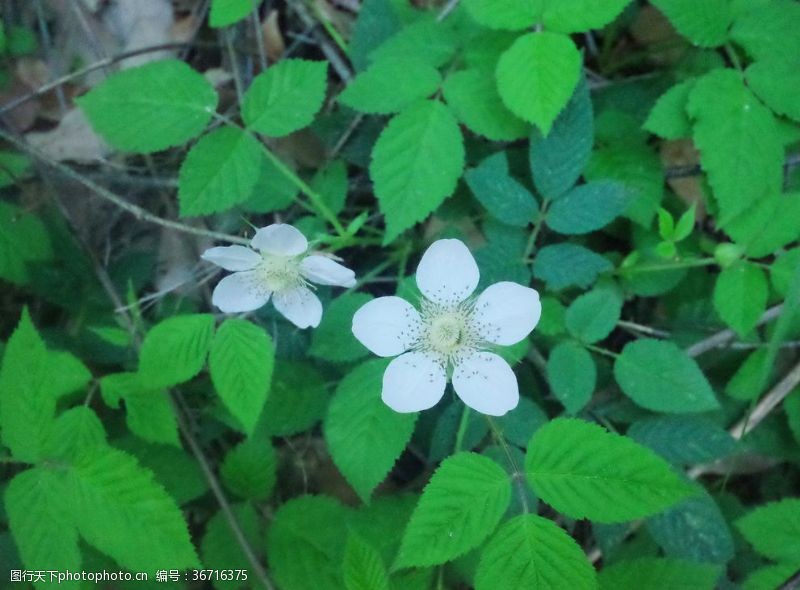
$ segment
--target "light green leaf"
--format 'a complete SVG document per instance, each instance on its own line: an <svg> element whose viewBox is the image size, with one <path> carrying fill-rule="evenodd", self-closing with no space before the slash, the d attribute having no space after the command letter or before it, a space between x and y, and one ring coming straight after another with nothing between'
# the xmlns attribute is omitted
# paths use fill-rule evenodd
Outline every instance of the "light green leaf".
<svg viewBox="0 0 800 590"><path fill-rule="evenodd" d="M543 247L538 252L533 267L533 276L546 282L548 290L559 290L573 285L585 289L595 282L599 274L612 270L613 266L608 259L580 245L569 243L562 243Z"/></svg>
<svg viewBox="0 0 800 590"><path fill-rule="evenodd" d="M348 535L345 551L343 567L344 573L344 582L346 590L390 590L390 585L389 577L380 554L369 543L356 533L351 531Z"/></svg>
<svg viewBox="0 0 800 590"><path fill-rule="evenodd" d="M689 137L692 131L691 122L686 111L689 97L695 85L696 79L689 79L670 87L657 101L650 112L643 126L644 129L663 138L674 140Z"/></svg>
<svg viewBox="0 0 800 590"><path fill-rule="evenodd" d="M535 23L541 12L542 0L465 0L464 5L470 15L477 22L492 29L507 30L522 30L530 27Z"/></svg>
<svg viewBox="0 0 800 590"><path fill-rule="evenodd" d="M189 152L180 169L178 185L178 194L181 216L194 216L205 215L227 210L249 198L258 182L264 158L258 141L242 130L231 127L223 127L204 136Z"/></svg>
<svg viewBox="0 0 800 590"><path fill-rule="evenodd" d="M717 424L707 419L690 415L666 415L641 420L633 423L627 431L627 435L639 443L651 449L673 464L686 465L709 463L730 455L736 450L736 442L726 430Z"/></svg>
<svg viewBox="0 0 800 590"><path fill-rule="evenodd" d="M227 453L220 468L220 474L222 481L227 488L236 495L249 500L258 501L265 501L269 499L276 482L277 458L273 447L268 437L251 437L240 443Z"/></svg>
<svg viewBox="0 0 800 590"><path fill-rule="evenodd" d="M242 102L242 117L248 128L271 137L281 137L308 126L322 106L325 97L327 77L327 62L298 59L284 59L273 65L254 79Z"/></svg>
<svg viewBox="0 0 800 590"><path fill-rule="evenodd" d="M524 137L528 132L530 126L506 109L502 104L493 73L485 68L473 68L450 74L443 85L443 93L446 101L457 118L472 131L494 141L512 141Z"/></svg>
<svg viewBox="0 0 800 590"><path fill-rule="evenodd" d="M50 237L45 226L38 217L25 210L5 201L0 201L0 278L15 284L26 285L31 279L29 265L34 266L51 260L53 256Z"/></svg>
<svg viewBox="0 0 800 590"><path fill-rule="evenodd" d="M535 219L539 212L538 203L528 190L516 180L510 176L507 158L505 152L500 152L483 160L478 167L468 170L464 176L468 185L478 201L499 221L508 225L526 227Z"/></svg>
<svg viewBox="0 0 800 590"><path fill-rule="evenodd" d="M772 286L781 297L786 297L789 291L791 281L796 269L800 266L800 248L794 248L783 252L778 255L770 268Z"/></svg>
<svg viewBox="0 0 800 590"><path fill-rule="evenodd" d="M800 107L796 98L800 92L800 71L792 60L785 57L781 59L773 59L755 62L746 69L746 77L749 86L758 97L774 111L779 114L788 116L796 121L800 121Z"/></svg>
<svg viewBox="0 0 800 590"><path fill-rule="evenodd" d="M763 566L751 572L741 584L741 590L763 590L767 588L779 588L797 572L799 564L789 563L776 564Z"/></svg>
<svg viewBox="0 0 800 590"><path fill-rule="evenodd" d="M591 29L600 29L613 21L632 0L544 0L544 13L542 19L546 29L566 33L582 32Z"/></svg>
<svg viewBox="0 0 800 590"><path fill-rule="evenodd" d="M538 430L532 439L528 448L525 467L527 477L539 497L560 512L571 518L585 518L602 523L624 522L654 514L690 495L692 490L672 471L667 463L648 449L623 436L611 433L599 426L576 419L558 418Z"/></svg>
<svg viewBox="0 0 800 590"><path fill-rule="evenodd" d="M545 136L537 129L532 130L530 141L530 166L535 186L544 197L551 199L559 197L573 187L585 169L592 151L594 132L593 109L588 86L582 76L563 112L558 115L549 134Z"/></svg>
<svg viewBox="0 0 800 590"><path fill-rule="evenodd" d="M246 433L250 434L254 429L269 393L275 356L275 350L270 336L260 327L246 320L233 318L226 320L219 328L211 344L209 356L209 370L216 390L226 407L242 425Z"/></svg>
<svg viewBox="0 0 800 590"><path fill-rule="evenodd" d="M800 37L795 33L800 27L800 5L792 0L773 0L761 4L744 13L735 20L731 33L731 38L745 49L754 59L759 60L778 58L784 59L788 56L795 56L800 55ZM748 4L754 4L752 0Z"/></svg>
<svg viewBox="0 0 800 590"><path fill-rule="evenodd" d="M685 585L687 580L691 580L691 590L715 590L717 578L720 574L720 568L714 565L702 564L684 560L649 557L638 558L619 561L603 568L598 577L601 590L640 590L644 588L651 590L675 590Z"/></svg>
<svg viewBox="0 0 800 590"><path fill-rule="evenodd" d="M766 276L760 268L753 264L745 262L740 262L728 268L722 270L717 279L713 294L714 307L722 319L741 336L745 335L755 327L759 319L766 309L769 288Z"/></svg>
<svg viewBox="0 0 800 590"><path fill-rule="evenodd" d="M594 390L596 382L596 367L590 354L581 346L576 343L567 341L559 344L551 352L547 362L547 378L553 393L570 414L576 414L588 403Z"/></svg>
<svg viewBox="0 0 800 590"><path fill-rule="evenodd" d="M544 135L548 134L557 116L566 105L579 80L582 60L579 52L569 37L555 33L541 32L523 35L503 54L498 63L496 73L499 93L506 106L519 117L536 125Z"/></svg>
<svg viewBox="0 0 800 590"><path fill-rule="evenodd" d="M565 318L567 329L571 335L585 343L593 343L603 339L611 333L620 318L622 303L621 296L610 288L600 288L584 294L575 299L567 309Z"/></svg>
<svg viewBox="0 0 800 590"><path fill-rule="evenodd" d="M800 564L800 498L788 498L777 502L771 502L757 508L735 522L737 528L758 553L776 561L789 561Z"/></svg>
<svg viewBox="0 0 800 590"><path fill-rule="evenodd" d="M560 588L568 588L572 590L594 590L597 586L595 571L580 546L560 527L551 521L533 514L525 514L513 518L503 525L485 547L475 574L475 590L544 590Z"/></svg>
<svg viewBox="0 0 800 590"><path fill-rule="evenodd" d="M256 5L261 0L212 0L209 13L209 26L213 28L219 28L228 26L237 22L243 19L248 15L252 13Z"/></svg>
<svg viewBox="0 0 800 590"><path fill-rule="evenodd" d="M381 210L386 218L386 234L383 243L390 243L402 232L425 218L439 206L446 197L453 193L464 166L464 155L463 139L456 120L442 103L435 101L423 101L410 107L392 119L381 134L374 148L369 169Z"/></svg>
<svg viewBox="0 0 800 590"><path fill-rule="evenodd" d="M726 385L725 393L732 398L747 401L754 400L759 397L765 384L765 377L770 371L768 350L763 347L750 353L744 361L738 367Z"/></svg>
<svg viewBox="0 0 800 590"><path fill-rule="evenodd" d="M214 316L207 314L194 314L174 316L160 322L148 332L141 347L139 369L139 374L145 387L149 389L166 388L189 380L198 374L204 365L214 332Z"/></svg>
<svg viewBox="0 0 800 590"><path fill-rule="evenodd" d="M76 100L93 127L105 140L118 149L132 152L149 153L164 150L170 147L180 145L198 135L205 129L217 107L218 98L216 92L203 76L181 61L175 60L166 60L151 63L112 74L101 84Z"/></svg>
<svg viewBox="0 0 800 590"><path fill-rule="evenodd" d="M744 84L741 75L730 69L717 69L698 80L689 97L688 112L694 122L693 138L701 154L701 163L707 174L720 210L719 225L724 226L758 200L781 191L784 150L773 115L758 101Z"/></svg>
<svg viewBox="0 0 800 590"><path fill-rule="evenodd" d="M377 60L364 72L357 75L339 96L339 102L361 112L372 114L387 114L397 112L417 101L426 98L435 92L442 80L438 70L423 61L413 59L391 59Z"/></svg>
<svg viewBox="0 0 800 590"><path fill-rule="evenodd" d="M374 62L386 60L407 59L421 60L434 67L438 67L450 62L457 48L458 38L448 22L440 22L433 19L424 18L401 29L394 35L369 54L370 60Z"/></svg>
<svg viewBox="0 0 800 590"><path fill-rule="evenodd" d="M800 238L800 224L795 222L800 216L800 193L766 195L758 199L755 203L733 219L726 225L725 230L749 257L759 258L773 254L788 244Z"/></svg>
<svg viewBox="0 0 800 590"><path fill-rule="evenodd" d="M347 168L344 160L336 160L319 169L312 179L311 184L312 189L319 194L330 210L335 214L339 213L344 207L349 186L348 181Z"/></svg>
<svg viewBox="0 0 800 590"><path fill-rule="evenodd" d="M352 322L354 313L372 299L371 295L365 293L347 292L333 300L325 311L321 322L317 329L312 333L312 342L308 353L315 357L332 362L350 362L358 360L367 355L369 351L352 335Z"/></svg>
<svg viewBox="0 0 800 590"><path fill-rule="evenodd" d="M329 399L324 379L310 363L279 361L275 365L272 386L261 416L259 427L263 427L267 433L273 436L288 436L308 430L316 424L324 415Z"/></svg>
<svg viewBox="0 0 800 590"><path fill-rule="evenodd" d="M62 413L56 419L47 439L44 445L43 454L49 458L71 459L89 449L106 444L106 433L100 420L93 410L85 406L77 406Z"/></svg>
<svg viewBox="0 0 800 590"><path fill-rule="evenodd" d="M724 44L727 39L728 29L733 21L733 16L729 0L706 0L699 2L692 0L653 0L653 4L666 15L669 20L679 33L688 39L695 45L702 47L716 47Z"/></svg>
<svg viewBox="0 0 800 590"><path fill-rule="evenodd" d="M333 461L364 502L368 502L373 490L386 476L404 449L413 432L417 417L416 413L403 414L391 410L381 399L383 374L388 363L380 358L361 365L351 372L341 381L331 402L324 424L324 434Z"/></svg>
<svg viewBox="0 0 800 590"><path fill-rule="evenodd" d="M610 223L626 209L631 201L632 195L628 189L621 183L613 181L602 181L598 180L577 187L554 202L547 213L546 223L550 228L559 233L567 235L576 235L588 233L599 229Z"/></svg>
<svg viewBox="0 0 800 590"><path fill-rule="evenodd" d="M253 575L250 571L252 564L243 551L239 542L233 534L229 523L224 513L221 509L208 521L201 544L201 553L204 567L212 570L216 569L221 571L242 570L248 571L248 575ZM258 516L254 507L249 502L231 506L235 518L241 529L245 538L251 547L258 547L263 543L260 529ZM231 580L213 579L218 577L212 576L212 584L216 590L236 590L253 587L252 580L243 582L241 574L237 582L235 574Z"/></svg>
<svg viewBox="0 0 800 590"><path fill-rule="evenodd" d="M453 559L476 547L493 532L508 507L511 496L511 482L504 470L488 458L472 453L462 452L454 455L443 461L427 485L406 529L395 567L420 567L439 564Z"/></svg>
<svg viewBox="0 0 800 590"><path fill-rule="evenodd" d="M640 339L627 344L616 361L614 367L614 375L624 393L640 406L657 412L684 413L703 412L717 409L719 405L707 380L695 361L673 343L649 339Z"/></svg>

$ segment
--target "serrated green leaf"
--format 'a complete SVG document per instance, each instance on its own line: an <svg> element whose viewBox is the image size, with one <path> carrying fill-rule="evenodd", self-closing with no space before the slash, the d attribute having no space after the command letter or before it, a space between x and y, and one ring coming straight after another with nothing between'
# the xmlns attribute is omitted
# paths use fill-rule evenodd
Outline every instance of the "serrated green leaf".
<svg viewBox="0 0 800 590"><path fill-rule="evenodd" d="M731 31L731 38L745 49L754 59L758 60L800 55L800 38L795 34L800 26L800 5L791 0L773 0L758 5L740 15L735 21Z"/></svg>
<svg viewBox="0 0 800 590"><path fill-rule="evenodd" d="M790 285L796 269L800 267L800 248L794 248L783 252L778 255L770 268L770 277L772 285L776 292L782 297L786 297L789 291Z"/></svg>
<svg viewBox="0 0 800 590"><path fill-rule="evenodd" d="M516 180L510 176L507 158L505 152L500 152L483 160L478 167L468 170L464 176L467 183L477 200L499 221L508 225L524 227L530 224L539 213L538 203L528 190Z"/></svg>
<svg viewBox="0 0 800 590"><path fill-rule="evenodd" d="M576 414L588 403L594 390L596 382L596 367L590 354L581 346L576 343L567 341L557 345L551 352L547 362L547 378L553 393L566 409L569 414Z"/></svg>
<svg viewBox="0 0 800 590"><path fill-rule="evenodd" d="M593 109L588 85L582 76L563 112L558 115L549 134L545 136L537 129L532 130L530 141L530 166L535 186L545 198L554 199L562 195L574 186L586 167L591 154L594 137Z"/></svg>
<svg viewBox="0 0 800 590"><path fill-rule="evenodd" d="M493 532L507 508L511 497L511 483L509 477L501 467L489 459L473 453L462 452L454 455L443 461L427 485L406 529L394 568L417 567L440 564L455 558L476 547Z"/></svg>
<svg viewBox="0 0 800 590"><path fill-rule="evenodd" d="M739 366L726 385L725 390L726 395L736 399L748 401L757 399L760 395L765 384L765 375L769 373L769 355L766 347L751 352Z"/></svg>
<svg viewBox="0 0 800 590"><path fill-rule="evenodd" d="M348 181L347 167L343 160L336 160L319 169L312 179L311 184L313 190L319 194L328 207L334 214L338 214L344 207L349 186Z"/></svg>
<svg viewBox="0 0 800 590"><path fill-rule="evenodd" d="M238 496L252 501L265 501L269 499L276 482L277 457L274 449L268 437L251 437L237 445L226 454L220 469L220 475L223 483L229 490Z"/></svg>
<svg viewBox="0 0 800 590"><path fill-rule="evenodd" d="M226 407L242 425L246 433L251 434L255 427L270 390L275 354L275 348L269 335L260 327L248 321L234 318L226 320L218 329L211 344L209 356L209 370L216 390Z"/></svg>
<svg viewBox="0 0 800 590"><path fill-rule="evenodd" d="M716 282L713 294L714 307L722 319L742 337L755 327L766 308L769 288L766 277L760 268L747 262L741 262L722 270Z"/></svg>
<svg viewBox="0 0 800 590"><path fill-rule="evenodd" d="M396 33L401 27L401 20L397 10L397 3L392 0L366 0L361 3L357 18L348 44L347 51L356 71L362 71L368 66L368 55L385 41Z"/></svg>
<svg viewBox="0 0 800 590"><path fill-rule="evenodd" d="M332 362L350 362L358 360L367 355L369 351L352 335L352 321L355 311L373 299L370 294L350 292L342 295L333 300L326 310L321 322L317 329L312 333L312 342L308 353L315 357Z"/></svg>
<svg viewBox="0 0 800 590"><path fill-rule="evenodd" d="M63 458L70 459L88 450L106 443L106 433L100 420L93 410L85 406L77 406L62 413L56 419L47 439L44 444L43 453L50 458Z"/></svg>
<svg viewBox="0 0 800 590"><path fill-rule="evenodd" d="M512 141L524 137L528 132L530 126L510 112L502 105L493 73L486 68L474 68L457 72L448 76L443 86L443 93L446 101L457 118L472 131L494 141Z"/></svg>
<svg viewBox="0 0 800 590"><path fill-rule="evenodd" d="M205 215L227 210L249 198L258 182L264 157L258 141L242 130L231 127L223 127L204 136L189 152L180 169L178 184L178 194L181 216L194 216Z"/></svg>
<svg viewBox="0 0 800 590"><path fill-rule="evenodd" d="M626 209L632 200L632 193L621 183L613 181L604 181L598 180L577 187L555 201L547 212L546 223L550 228L559 233L567 235L576 235L588 233L601 228L610 223Z"/></svg>
<svg viewBox="0 0 800 590"><path fill-rule="evenodd" d="M464 5L471 17L484 26L494 29L517 31L528 28L535 23L541 12L542 0L465 0Z"/></svg>
<svg viewBox="0 0 800 590"><path fill-rule="evenodd" d="M632 0L544 0L544 10L542 18L545 28L563 33L569 33L582 32L591 29L600 29L613 21Z"/></svg>
<svg viewBox="0 0 800 590"><path fill-rule="evenodd" d="M698 80L689 97L688 112L694 121L693 138L700 151L702 165L707 174L720 210L718 222L723 227L735 217L760 199L781 192L784 150L773 115L755 97L745 85L740 74L728 69L718 69Z"/></svg>
<svg viewBox="0 0 800 590"><path fill-rule="evenodd" d="M787 116L800 122L800 107L795 99L800 91L800 73L793 61L785 59L772 59L753 63L746 69L746 76L749 86L757 96L763 100L776 113Z"/></svg>
<svg viewBox="0 0 800 590"><path fill-rule="evenodd" d="M178 427L172 403L167 392L163 390L139 390L125 397L126 421L130 431L148 442L167 444L179 447Z"/></svg>
<svg viewBox="0 0 800 590"><path fill-rule="evenodd" d="M522 448L526 447L532 435L549 420L543 410L533 401L525 397L521 397L517 408L503 416L494 419L495 423L499 428L504 438L513 444Z"/></svg>
<svg viewBox="0 0 800 590"><path fill-rule="evenodd" d="M256 5L261 0L212 0L209 13L209 26L213 28L219 28L228 26L241 20L253 12Z"/></svg>
<svg viewBox="0 0 800 590"><path fill-rule="evenodd" d="M608 259L582 246L570 243L562 243L543 247L538 252L533 265L533 276L546 282L548 290L560 290L567 287L576 286L585 289L595 282L599 274L612 270L613 266Z"/></svg>
<svg viewBox="0 0 800 590"><path fill-rule="evenodd" d="M499 93L505 105L517 116L536 125L544 135L548 134L556 118L568 102L580 78L581 56L568 36L547 32L524 34L502 55L497 65L496 74Z"/></svg>
<svg viewBox="0 0 800 590"><path fill-rule="evenodd" d="M0 279L22 285L29 283L32 277L29 267L51 260L53 256L50 237L45 226L38 217L6 201L0 201Z"/></svg>
<svg viewBox="0 0 800 590"><path fill-rule="evenodd" d="M800 238L800 226L795 222L800 216L800 193L765 195L739 215L735 217L726 225L725 230L749 257L758 258L773 254L783 247Z"/></svg>
<svg viewBox="0 0 800 590"><path fill-rule="evenodd" d="M627 344L616 361L614 367L614 375L624 393L640 406L657 412L684 413L703 412L717 409L719 405L707 380L695 361L674 344L670 342L648 339L640 339Z"/></svg>
<svg viewBox="0 0 800 590"><path fill-rule="evenodd" d="M201 552L204 568L223 571L242 570L248 571L248 575L252 575L250 571L251 563L243 551L239 542L233 534L225 514L220 510L208 521L201 545ZM257 513L250 503L232 505L232 512L246 539L251 547L257 547L263 542L259 528L259 521ZM212 576L211 582L216 590L234 590L253 587L252 579L243 581L241 574L238 581L234 575L230 580L223 580L221 576Z"/></svg>
<svg viewBox="0 0 800 590"><path fill-rule="evenodd" d="M655 514L691 494L691 489L672 471L667 463L648 449L637 444L630 439L607 431L599 426L576 419L558 418L538 430L531 440L526 457L526 475L538 496L557 510L572 518L585 518L602 523L623 522Z"/></svg>
<svg viewBox="0 0 800 590"><path fill-rule="evenodd" d="M637 442L651 449L673 464L688 465L710 463L734 453L737 445L732 436L722 427L704 418L690 415L680 415L672 416L666 415L640 420L633 423L627 431L627 435Z"/></svg>
<svg viewBox="0 0 800 590"><path fill-rule="evenodd" d="M706 0L702 2L696 2L692 0L653 0L653 5L666 15L670 22L678 31L682 35L688 39L695 45L702 47L716 47L726 43L728 31L733 19L733 15L729 0Z"/></svg>
<svg viewBox="0 0 800 590"><path fill-rule="evenodd" d="M142 153L151 153L182 144L198 135L205 129L217 107L218 97L216 92L203 76L181 61L175 60L164 60L121 71L111 75L101 84L76 100L93 127L108 143L121 150Z"/></svg>
<svg viewBox="0 0 800 590"><path fill-rule="evenodd" d="M776 561L788 561L800 564L800 498L788 498L777 502L771 502L757 508L734 523L737 528L758 553Z"/></svg>
<svg viewBox="0 0 800 590"><path fill-rule="evenodd" d="M271 137L281 137L308 126L322 106L325 97L327 77L327 62L298 59L293 58L281 60L256 77L244 97L242 104L242 117L248 128Z"/></svg>
<svg viewBox="0 0 800 590"><path fill-rule="evenodd" d="M673 86L660 97L651 110L643 126L645 130L666 139L676 140L690 136L692 129L691 122L686 110L690 94L695 86L695 79L689 79Z"/></svg>
<svg viewBox="0 0 800 590"><path fill-rule="evenodd" d="M344 572L343 577L346 590L389 590L390 586L389 577L380 555L370 544L357 534L351 531L348 535L345 551L343 567Z"/></svg>
<svg viewBox="0 0 800 590"><path fill-rule="evenodd" d="M364 502L368 502L373 490L386 476L404 449L413 432L417 417L416 413L404 414L393 411L382 401L381 396L383 374L388 363L380 358L363 364L348 374L340 383L330 404L324 424L324 434L333 461Z"/></svg>
<svg viewBox="0 0 800 590"><path fill-rule="evenodd" d="M287 436L308 430L322 418L328 405L329 398L323 378L312 364L298 362L276 361L270 392L261 415L259 427L263 427L267 433L273 436Z"/></svg>
<svg viewBox="0 0 800 590"><path fill-rule="evenodd" d="M438 70L423 61L415 59L393 59L376 60L366 71L357 75L339 96L338 100L343 104L361 112L372 114L388 114L400 111L418 100L426 98L435 92L441 82L441 77Z"/></svg>
<svg viewBox="0 0 800 590"><path fill-rule="evenodd" d="M453 192L464 165L463 139L456 120L442 103L435 101L422 101L410 107L393 118L381 134L374 148L369 169L381 210L386 218L386 233L383 243L390 243L402 232L428 216Z"/></svg>
<svg viewBox="0 0 800 590"><path fill-rule="evenodd" d="M594 590L597 586L596 574L579 545L560 527L551 521L533 514L524 514L511 519L500 528L485 547L475 574L475 590L544 590L560 588L568 588L576 590Z"/></svg>
<svg viewBox="0 0 800 590"><path fill-rule="evenodd" d="M649 557L642 557L634 559L623 560L603 568L598 577L601 590L640 590L644 588L651 590L675 590L685 585L687 580L691 580L691 590L714 590L720 572L719 567L707 564L702 564L684 560Z"/></svg>
<svg viewBox="0 0 800 590"><path fill-rule="evenodd" d="M397 59L414 59L423 61L434 67L442 66L450 61L457 48L458 38L448 22L442 22L431 19L425 18L404 27L368 55L372 62ZM395 7L402 4L395 2Z"/></svg>
<svg viewBox="0 0 800 590"><path fill-rule="evenodd" d="M622 300L618 293L608 288L600 288L584 294L575 299L567 309L565 317L567 331L576 338L586 343L593 343L603 339L609 335L619 321L622 307Z"/></svg>
<svg viewBox="0 0 800 590"><path fill-rule="evenodd" d="M205 364L206 357L214 332L214 316L207 314L195 314L174 316L160 322L148 332L143 342L140 353L139 372L143 385L149 389L166 388L189 380L199 373Z"/></svg>

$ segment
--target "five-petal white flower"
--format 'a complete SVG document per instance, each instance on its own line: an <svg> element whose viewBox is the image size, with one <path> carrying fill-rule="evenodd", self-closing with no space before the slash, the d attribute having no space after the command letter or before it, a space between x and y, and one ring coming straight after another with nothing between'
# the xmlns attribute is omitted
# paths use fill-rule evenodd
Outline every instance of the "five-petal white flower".
<svg viewBox="0 0 800 590"><path fill-rule="evenodd" d="M512 345L522 340L534 329L541 315L541 306L537 290L511 282L500 282L492 285L477 297L471 297L479 282L479 268L464 242L454 239L435 241L424 253L417 270L416 281L423 296L419 311L404 299L394 296L380 297L364 305L354 314L352 329L356 338L376 355L384 357L398 356L388 365L383 378L382 400L397 412L414 412L430 408L442 398L449 376L456 393L468 406L484 414L499 416L516 407L519 399L518 382L509 364L498 355L487 350L493 345Z"/></svg>
<svg viewBox="0 0 800 590"><path fill-rule="evenodd" d="M225 313L247 312L260 308L272 297L275 308L290 321L301 329L319 326L322 314L322 305L319 299L308 286L309 282L325 285L352 287L356 284L354 272L326 256L318 254L308 254L308 241L300 231L288 224L274 224L258 230L250 243L252 248L238 245L210 248L203 253L202 258L234 273L220 280L213 292L212 303Z"/></svg>

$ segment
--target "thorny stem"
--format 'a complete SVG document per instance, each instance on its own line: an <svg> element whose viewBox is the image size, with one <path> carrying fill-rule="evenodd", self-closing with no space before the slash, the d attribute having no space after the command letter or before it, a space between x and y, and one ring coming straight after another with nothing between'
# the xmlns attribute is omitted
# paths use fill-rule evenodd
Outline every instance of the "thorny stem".
<svg viewBox="0 0 800 590"><path fill-rule="evenodd" d="M530 507L528 503L525 488L525 484L523 480L523 474L510 452L509 447L501 431L497 426L492 418L487 415L486 418L494 439L496 440L503 450L509 463L514 473L512 477L520 499L523 509L526 514L530 512Z"/></svg>

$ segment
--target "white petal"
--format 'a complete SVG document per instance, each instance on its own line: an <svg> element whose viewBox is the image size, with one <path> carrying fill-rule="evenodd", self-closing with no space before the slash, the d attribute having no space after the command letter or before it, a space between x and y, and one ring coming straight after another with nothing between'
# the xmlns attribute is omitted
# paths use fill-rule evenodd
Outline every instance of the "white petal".
<svg viewBox="0 0 800 590"><path fill-rule="evenodd" d="M325 256L317 255L311 255L302 260L300 266L301 273L309 280L317 284L347 287L352 287L356 285L355 274L353 271Z"/></svg>
<svg viewBox="0 0 800 590"><path fill-rule="evenodd" d="M454 369L452 380L456 394L470 407L481 413L493 416L501 416L517 406L519 399L519 395L517 379L508 363L496 354L485 352L476 352L461 361Z"/></svg>
<svg viewBox="0 0 800 590"><path fill-rule="evenodd" d="M444 304L452 304L460 302L467 298L475 289L479 281L479 269L472 255L464 243L456 239L443 239L435 242L424 253L418 267L416 275L416 282L422 293L432 301Z"/></svg>
<svg viewBox="0 0 800 590"><path fill-rule="evenodd" d="M477 299L472 322L485 341L502 345L512 345L524 339L536 327L541 315L541 305L538 292L534 289L511 282L499 282L488 287Z"/></svg>
<svg viewBox="0 0 800 590"><path fill-rule="evenodd" d="M292 226L287 224L272 224L272 225L259 229L251 241L253 248L275 255L288 256L296 256L305 252L308 247L308 242L304 235L298 230Z"/></svg>
<svg viewBox="0 0 800 590"><path fill-rule="evenodd" d="M252 311L261 307L268 302L271 293L264 285L259 283L255 272L236 272L222 279L215 288L212 295L212 303L225 313L235 313Z"/></svg>
<svg viewBox="0 0 800 590"><path fill-rule="evenodd" d="M382 399L389 407L398 412L404 413L415 412L427 409L436 404L443 396L447 380L444 368L433 358L418 352L411 352L402 355L393 360L388 366L384 374L383 380Z"/></svg>
<svg viewBox="0 0 800 590"><path fill-rule="evenodd" d="M301 286L296 288L275 293L273 299L273 303L278 311L299 328L304 329L310 327L317 327L321 321L322 313L322 305L319 299L311 290L306 287Z"/></svg>
<svg viewBox="0 0 800 590"><path fill-rule="evenodd" d="M418 340L421 327L421 319L419 313L412 305L402 298L394 296L387 296L375 299L367 303L357 310L353 317L352 326L353 333L358 340L373 353L379 356L388 357L399 355L409 349Z"/></svg>
<svg viewBox="0 0 800 590"><path fill-rule="evenodd" d="M201 258L230 271L241 271L250 270L254 268L262 261L262 257L255 251L244 246L236 245L224 247L214 247L207 250L202 254Z"/></svg>

